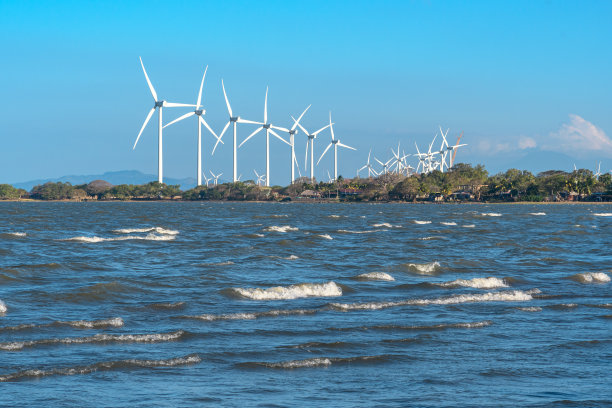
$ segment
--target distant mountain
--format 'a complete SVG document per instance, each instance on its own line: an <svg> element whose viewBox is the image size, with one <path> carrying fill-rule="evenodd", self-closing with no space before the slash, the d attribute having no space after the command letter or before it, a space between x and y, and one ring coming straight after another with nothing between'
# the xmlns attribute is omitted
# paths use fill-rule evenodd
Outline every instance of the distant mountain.
<svg viewBox="0 0 612 408"><path fill-rule="evenodd" d="M157 180L157 175L145 174L139 171L133 170L126 171L121 171L107 172L103 174L93 175L71 175L50 179L42 179L12 184L15 188L21 188L30 191L34 186L50 182L69 182L73 185L86 184L94 180L104 180L114 185L125 184L145 184L149 182ZM173 178L165 178L164 183L173 185L178 184L184 190L192 188L196 186L196 180L192 178L177 179Z"/></svg>

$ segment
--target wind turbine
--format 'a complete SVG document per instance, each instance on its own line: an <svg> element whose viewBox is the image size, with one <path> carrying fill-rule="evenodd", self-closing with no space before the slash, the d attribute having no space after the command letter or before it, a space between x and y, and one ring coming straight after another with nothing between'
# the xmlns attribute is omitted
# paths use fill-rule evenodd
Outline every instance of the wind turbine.
<svg viewBox="0 0 612 408"><path fill-rule="evenodd" d="M337 151L338 146L346 148L353 150L357 150L356 149L345 144L341 143L339 139L335 139L333 129L331 118L331 111L329 114L329 123L331 134L332 139L330 143L326 148L322 154L317 162L317 166L322 158L333 144L334 150L334 180L337 180L338 176L337 167L337 155L338 149Z"/></svg>
<svg viewBox="0 0 612 408"><path fill-rule="evenodd" d="M467 144L459 145L459 143L463 135L463 133L462 131L458 138L454 149L453 154L451 158L450 165L451 169L454 165L454 163L455 157L457 153L457 148L463 146L464 146Z"/></svg>
<svg viewBox="0 0 612 408"><path fill-rule="evenodd" d="M209 181L213 180L211 179L213 178L208 178L204 172L203 171L202 175L205 181L206 186L208 187L209 185Z"/></svg>
<svg viewBox="0 0 612 408"><path fill-rule="evenodd" d="M268 124L267 108L267 104L268 86L266 92L264 108L264 122L260 123L261 127L257 129L246 138L239 146L240 147L247 141L262 130L265 129L266 133L266 186L269 186L270 180L269 155L269 145L270 139L269 137L270 133L280 140L287 144L291 146L291 144L278 135L274 130L275 129L280 131L289 132L289 130L285 128L275 126L269 123Z"/></svg>
<svg viewBox="0 0 612 408"><path fill-rule="evenodd" d="M308 148L310 144L310 158L311 156L310 165L310 176L311 182L314 182L314 140L320 132L331 126L331 123L310 134L302 125L298 123L299 128L304 132L307 137L305 161L305 171L307 167L308 157Z"/></svg>
<svg viewBox="0 0 612 408"><path fill-rule="evenodd" d="M208 66L206 67L201 83L194 111L188 113L183 115L162 127L165 128L171 125L189 117L195 116L197 121L198 138L197 157L197 186L203 185L201 177L202 173L202 159L201 155L202 145L201 124L203 124L219 142L223 143L207 123L202 116L206 113L206 109L200 109L201 103L203 85Z"/></svg>
<svg viewBox="0 0 612 408"><path fill-rule="evenodd" d="M393 159L394 158L389 159L388 161L384 163L377 158L375 156L374 158L383 168L381 172L378 174L387 174L388 170L389 164Z"/></svg>
<svg viewBox="0 0 612 408"><path fill-rule="evenodd" d="M307 112L311 105L309 105L302 113L297 120L292 116L291 117L295 123L293 125L288 131L290 138L291 152L291 156L290 160L291 164L291 184L293 184L295 177L295 169L294 164L297 168L301 178L301 173L299 169L299 165L296 158L295 153L295 140L294 136L298 132L296 129L300 121L306 112Z"/></svg>
<svg viewBox="0 0 612 408"><path fill-rule="evenodd" d="M214 185L216 186L218 183L218 178L224 173L218 173L220 174L216 175L211 171L210 172L212 176L212 179L214 179Z"/></svg>
<svg viewBox="0 0 612 408"><path fill-rule="evenodd" d="M357 171L357 175L359 175L359 172L367 168L368 170L368 177L372 177L371 176L372 173L377 176L378 176L378 174L373 168L370 163L371 152L371 148L368 155L368 159L366 165L365 165Z"/></svg>
<svg viewBox="0 0 612 408"><path fill-rule="evenodd" d="M238 149L237 140L237 123L254 124L260 125L263 123L243 119L238 116L234 116L224 87L223 78L222 81L222 86L227 108L229 115L229 121L227 122L220 135L217 142L214 147L212 152L213 156L218 144L221 140L223 136L230 124L233 124L233 182L237 182L237 147Z"/></svg>
<svg viewBox="0 0 612 408"><path fill-rule="evenodd" d="M173 103L162 100L158 100L157 94L148 76L141 57L139 57L140 61L146 80L154 101L154 106L148 113L135 142L133 148L134 151L141 135L156 109L158 110L158 182L163 184L163 158L162 135L162 111L164 107L194 107L192 105L177 103Z"/></svg>
<svg viewBox="0 0 612 408"><path fill-rule="evenodd" d="M599 180L599 178L601 175L601 162L599 162L597 171L594 175L597 180Z"/></svg>
<svg viewBox="0 0 612 408"><path fill-rule="evenodd" d="M257 178L256 183L258 184L256 185L261 185L265 179L265 175L259 175L256 170L253 170Z"/></svg>

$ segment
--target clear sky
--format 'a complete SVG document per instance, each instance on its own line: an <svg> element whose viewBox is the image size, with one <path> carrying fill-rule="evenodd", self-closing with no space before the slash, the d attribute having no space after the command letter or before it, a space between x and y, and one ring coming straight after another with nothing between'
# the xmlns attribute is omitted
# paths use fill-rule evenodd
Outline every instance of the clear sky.
<svg viewBox="0 0 612 408"><path fill-rule="evenodd" d="M157 174L157 122L151 121L135 150L131 148L152 101L137 57L141 56L159 96L173 102L194 103L205 65L209 65L204 91L205 117L219 133L228 119L220 84L223 77L234 111L247 119L262 120L265 89L269 86L269 115L272 122L281 126L291 125L289 115L298 115L308 104L313 104L303 121L309 130L325 125L331 109L338 138L359 151L339 151L339 173L350 177L366 160L370 147L379 159L390 157L390 148L400 142L407 153L413 153L415 140L424 149L441 125L450 129L451 141L464 131L463 141L470 145L458 152L457 161L485 164L491 173L514 166L536 171L551 167L570 171L574 163L592 169L602 160L602 170L612 170L612 45L612 2L606 1L188 1L54 1L0 0L0 183L129 169ZM165 176L194 178L196 170L196 131L194 121L187 120L164 130ZM260 133L239 150L239 171L244 179L265 168L264 139ZM211 158L212 136L204 132L204 169L231 175L231 138L224 136L226 144ZM272 184L286 184L289 180L289 147L272 139ZM317 178L326 178L327 169L333 173L332 155L326 156L316 170ZM315 143L317 160L331 136L324 131ZM303 171L305 136L297 135L298 158ZM186 112L177 108L164 110L164 123ZM247 125L239 128L239 140L247 136L253 128Z"/></svg>

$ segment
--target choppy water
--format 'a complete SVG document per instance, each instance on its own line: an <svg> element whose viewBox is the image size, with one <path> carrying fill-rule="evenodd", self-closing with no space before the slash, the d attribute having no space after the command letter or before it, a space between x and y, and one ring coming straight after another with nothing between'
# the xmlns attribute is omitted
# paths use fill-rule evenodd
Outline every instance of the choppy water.
<svg viewBox="0 0 612 408"><path fill-rule="evenodd" d="M465 205L205 203L0 203L0 405L59 406L299 406L611 406L612 353L612 205Z"/></svg>

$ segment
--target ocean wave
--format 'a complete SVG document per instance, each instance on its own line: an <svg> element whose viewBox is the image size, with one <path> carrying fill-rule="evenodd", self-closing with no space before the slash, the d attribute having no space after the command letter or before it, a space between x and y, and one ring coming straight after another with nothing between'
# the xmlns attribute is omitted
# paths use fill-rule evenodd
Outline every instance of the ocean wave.
<svg viewBox="0 0 612 408"><path fill-rule="evenodd" d="M423 220L413 220L412 222L415 224L422 225L429 224L433 223L431 221Z"/></svg>
<svg viewBox="0 0 612 408"><path fill-rule="evenodd" d="M379 331L432 331L445 330L457 328L479 328L486 327L494 323L490 320L486 320L484 321L453 323L443 323L431 325L385 325L367 326L353 327L331 328L334 330L346 332L347 331L370 331L374 330Z"/></svg>
<svg viewBox="0 0 612 408"><path fill-rule="evenodd" d="M537 216L544 216L547 214L544 212L535 212L533 213L529 213L530 215Z"/></svg>
<svg viewBox="0 0 612 408"><path fill-rule="evenodd" d="M76 344L99 343L109 342L130 343L151 343L173 341L178 340L187 333L180 329L179 331L167 333L141 334L97 334L92 336L82 337L61 338L8 342L0 343L0 350L15 351L28 347L34 347L39 345L62 344Z"/></svg>
<svg viewBox="0 0 612 408"><path fill-rule="evenodd" d="M325 239L329 240L333 240L333 238L328 234L316 234L315 236Z"/></svg>
<svg viewBox="0 0 612 408"><path fill-rule="evenodd" d="M96 243L113 241L136 240L164 241L174 240L177 236L175 235L166 234L162 235L157 235L153 233L150 233L145 236L141 236L131 235L108 238L101 237L95 236L91 237L85 236L81 236L73 237L65 239L61 239L61 241L71 241L87 243Z"/></svg>
<svg viewBox="0 0 612 408"><path fill-rule="evenodd" d="M481 213L482 216L497 217L503 216L502 215L501 213L489 212L487 213Z"/></svg>
<svg viewBox="0 0 612 408"><path fill-rule="evenodd" d="M148 228L136 228L128 229L130 228L123 229L119 229L113 230L113 232L126 234L137 233L154 232L159 234L168 235L178 235L180 231L174 230L166 229L162 227L152 227Z"/></svg>
<svg viewBox="0 0 612 408"><path fill-rule="evenodd" d="M412 263L406 264L411 271L421 275L430 275L434 274L440 270L440 266L439 262L435 261L434 262L421 264Z"/></svg>
<svg viewBox="0 0 612 408"><path fill-rule="evenodd" d="M397 356L385 355L381 355L377 356L361 356L341 358L335 357L320 357L301 360L294 360L275 362L255 362L239 363L238 366L245 367L260 367L276 369L296 369L303 368L326 367L335 364L366 363L375 363L387 361L397 358Z"/></svg>
<svg viewBox="0 0 612 408"><path fill-rule="evenodd" d="M518 307L517 310L519 310L527 312L538 312L542 311L542 308L540 307Z"/></svg>
<svg viewBox="0 0 612 408"><path fill-rule="evenodd" d="M425 236L427 237L422 237L418 239L421 240L426 241L433 240L443 240L447 239L443 236Z"/></svg>
<svg viewBox="0 0 612 408"><path fill-rule="evenodd" d="M262 312L245 312L222 314L214 315L216 314L207 314L187 316L181 316L181 318L202 320L207 321L230 320L253 320L264 317L274 317L298 315L308 315L315 314L319 311L315 309L289 309L285 310L281 309L282 310L273 310Z"/></svg>
<svg viewBox="0 0 612 408"><path fill-rule="evenodd" d="M603 217L612 217L612 213L593 213L594 216Z"/></svg>
<svg viewBox="0 0 612 408"><path fill-rule="evenodd" d="M364 273L356 276L355 279L362 280L368 280L373 281L377 280L386 281L394 281L395 279L390 275L386 273L382 272L371 272L367 273Z"/></svg>
<svg viewBox="0 0 612 408"><path fill-rule="evenodd" d="M0 301L0 313L6 313L7 311L7 307L5 303L1 300Z"/></svg>
<svg viewBox="0 0 612 408"><path fill-rule="evenodd" d="M492 277L488 277L484 278L475 278L467 280L465 279L459 279L452 281L448 282L438 283L436 285L444 287L468 287L482 289L491 289L508 287L509 286L505 280L500 278Z"/></svg>
<svg viewBox="0 0 612 408"><path fill-rule="evenodd" d="M448 226L455 226L458 224L455 222L440 222L440 224Z"/></svg>
<svg viewBox="0 0 612 408"><path fill-rule="evenodd" d="M605 283L610 282L611 278L605 273L601 272L590 272L586 273L579 273L571 276L570 279L580 283Z"/></svg>
<svg viewBox="0 0 612 408"><path fill-rule="evenodd" d="M196 353L182 357L159 360L145 360L131 359L105 362L101 362L89 365L64 368L57 368L44 370L42 369L34 369L24 370L6 375L0 375L0 382L15 381L28 378L36 378L57 375L70 375L87 374L99 371L106 371L133 368L142 368L171 367L185 365L196 364L202 361Z"/></svg>
<svg viewBox="0 0 612 408"><path fill-rule="evenodd" d="M347 217L345 216L344 216L332 214L332 215L327 216L327 218L331 218L336 219L344 217Z"/></svg>
<svg viewBox="0 0 612 408"><path fill-rule="evenodd" d="M0 235L5 235L11 237L19 237L19 238L27 236L27 233L23 232L7 232L3 233L0 233Z"/></svg>
<svg viewBox="0 0 612 408"><path fill-rule="evenodd" d="M273 225L265 228L263 230L267 232L276 232L285 233L289 231L297 231L298 229L297 227L293 227L288 225L282 226L277 226Z"/></svg>
<svg viewBox="0 0 612 408"><path fill-rule="evenodd" d="M404 306L448 305L466 303L499 302L518 302L529 301L533 299L529 292L515 290L517 291L490 292L482 294L471 294L457 295L449 297L436 298L432 299L411 299L398 301L382 302L356 303L351 304L333 303L329 305L334 309L342 311L361 310L377 310L391 307Z"/></svg>
<svg viewBox="0 0 612 408"><path fill-rule="evenodd" d="M23 324L15 326L10 326L0 327L0 332L5 331L15 331L55 326L69 326L77 328L82 328L86 329L93 328L120 327L124 325L124 321L121 317L109 318L111 319L95 320L61 321L56 321L51 323L37 324Z"/></svg>
<svg viewBox="0 0 612 408"><path fill-rule="evenodd" d="M473 224L467 224L469 225L464 225L461 227L468 228L475 228L475 225Z"/></svg>
<svg viewBox="0 0 612 408"><path fill-rule="evenodd" d="M341 229L336 232L342 233L359 234L373 233L376 232L385 231L387 230L349 230Z"/></svg>
<svg viewBox="0 0 612 408"><path fill-rule="evenodd" d="M395 228L400 228L403 226L399 225L395 225L388 223L385 222L381 223L373 224L372 227L378 227Z"/></svg>
<svg viewBox="0 0 612 408"><path fill-rule="evenodd" d="M254 300L286 300L309 297L333 297L342 295L342 289L334 281L320 284L316 283L305 283L288 286L280 286L263 289L259 288L232 288L231 291L242 297Z"/></svg>
<svg viewBox="0 0 612 408"><path fill-rule="evenodd" d="M149 305L150 308L157 309L167 310L170 309L180 309L184 307L185 306L185 302L181 301L180 302L176 302L172 303L169 302L165 303L154 303Z"/></svg>

